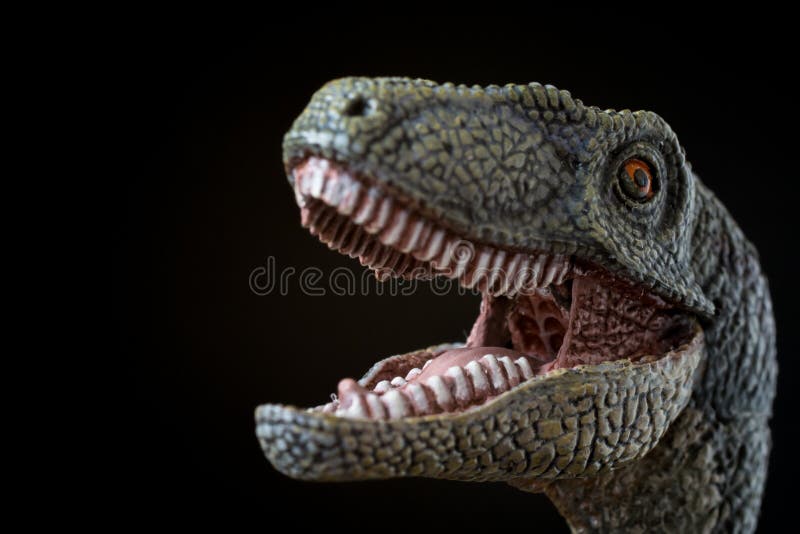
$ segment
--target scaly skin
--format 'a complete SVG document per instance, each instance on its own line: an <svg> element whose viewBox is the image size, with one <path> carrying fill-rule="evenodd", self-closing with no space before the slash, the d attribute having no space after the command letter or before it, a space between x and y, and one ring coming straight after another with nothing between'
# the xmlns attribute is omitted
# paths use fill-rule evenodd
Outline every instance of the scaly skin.
<svg viewBox="0 0 800 534"><path fill-rule="evenodd" d="M623 360L563 370L536 378L476 410L389 421L354 420L269 404L257 410L258 434L267 456L279 470L298 478L337 480L417 475L466 480L505 480L524 490L546 492L575 531L752 532L756 526L769 453L769 422L777 372L774 324L768 288L755 251L722 205L694 174L673 131L652 112L604 111L584 105L564 91L537 84L474 88L416 80L350 78L332 82L319 91L283 140L287 169L311 154L339 162L403 197L414 209L468 240L510 250L543 251L598 265L659 295L696 319L702 330L689 345L654 361L633 363ZM635 202L619 193L615 169L629 157L647 158L659 177L658 190L650 202ZM368 386L377 381L397 360L387 359L360 381Z"/></svg>

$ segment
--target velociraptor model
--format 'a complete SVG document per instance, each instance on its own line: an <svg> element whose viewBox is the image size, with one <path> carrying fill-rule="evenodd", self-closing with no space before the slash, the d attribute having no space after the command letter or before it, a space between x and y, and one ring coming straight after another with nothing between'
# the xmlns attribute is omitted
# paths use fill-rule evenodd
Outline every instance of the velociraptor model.
<svg viewBox="0 0 800 534"><path fill-rule="evenodd" d="M770 295L754 249L723 206L695 175L670 127L653 112L602 111L548 85L470 87L399 78L350 78L331 82L315 94L284 139L284 162L302 212L302 223L331 248L356 258L382 276L448 276L483 293L480 313L465 343L443 344L377 362L360 381L342 379L333 402L311 409L266 404L256 409L257 433L268 460L280 471L294 478L331 481L416 476L472 481L506 481L523 490L546 493L575 531L753 531L756 526L770 449L769 419L776 381L775 334Z"/></svg>

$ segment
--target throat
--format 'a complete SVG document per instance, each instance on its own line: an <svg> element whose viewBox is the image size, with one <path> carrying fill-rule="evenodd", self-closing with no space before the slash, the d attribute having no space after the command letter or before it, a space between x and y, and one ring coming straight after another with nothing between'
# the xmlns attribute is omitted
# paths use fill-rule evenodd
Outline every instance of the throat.
<svg viewBox="0 0 800 534"><path fill-rule="evenodd" d="M631 285L604 274L587 274L568 281L513 298L483 296L480 314L474 324L466 344L466 348L497 347L513 350L517 357L524 356L543 371L589 365L626 358L636 361L646 356L658 357L684 340L684 336L691 328L688 316L656 296L641 291Z"/></svg>

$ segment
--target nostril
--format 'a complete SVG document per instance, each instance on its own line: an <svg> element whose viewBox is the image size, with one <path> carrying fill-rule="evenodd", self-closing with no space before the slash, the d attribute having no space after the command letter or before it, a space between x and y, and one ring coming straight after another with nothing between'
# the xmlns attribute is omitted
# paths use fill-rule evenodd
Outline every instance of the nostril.
<svg viewBox="0 0 800 534"><path fill-rule="evenodd" d="M350 100L346 105L343 111L343 115L346 117L357 117L366 115L368 104L367 100L361 95L357 95Z"/></svg>

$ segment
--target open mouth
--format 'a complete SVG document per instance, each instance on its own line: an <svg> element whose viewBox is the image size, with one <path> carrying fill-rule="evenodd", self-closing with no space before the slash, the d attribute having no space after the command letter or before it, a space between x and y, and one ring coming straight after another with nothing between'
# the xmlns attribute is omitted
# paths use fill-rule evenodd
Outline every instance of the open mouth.
<svg viewBox="0 0 800 534"><path fill-rule="evenodd" d="M307 157L291 169L297 200L302 210L302 224L331 248L357 259L380 277L426 278L437 275L452 278L465 287L478 289L483 294L480 312L464 345L443 345L385 359L374 366L361 380L343 379L333 400L310 411L352 419L388 420L464 413L482 407L530 382L563 370L621 360L643 363L656 360L688 343L697 332L690 314L643 287L576 257L539 251L511 250L468 239L424 214L426 209L369 177L350 172L347 166L317 157Z"/></svg>

